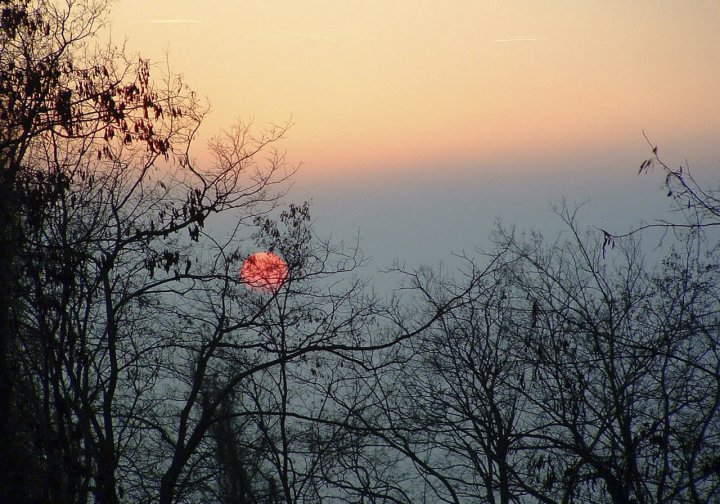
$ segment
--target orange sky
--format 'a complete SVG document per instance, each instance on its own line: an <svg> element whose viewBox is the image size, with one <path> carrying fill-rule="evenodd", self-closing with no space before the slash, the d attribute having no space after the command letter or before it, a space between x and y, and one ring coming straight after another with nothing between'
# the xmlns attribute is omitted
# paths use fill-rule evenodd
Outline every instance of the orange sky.
<svg viewBox="0 0 720 504"><path fill-rule="evenodd" d="M720 131L720 1L534 0L458 0L450 2L423 0L253 0L232 2L223 0L118 0L111 19L114 39L128 38L129 48L157 61L168 48L172 70L183 73L193 88L210 99L213 111L204 129L205 138L239 118L253 118L257 124L295 120L286 145L290 161L304 163L303 176L325 178L360 172L370 174L421 166L472 166L489 170L502 159L531 160L541 153L550 157L587 150L631 148L643 152L642 128L658 143L710 145Z"/></svg>

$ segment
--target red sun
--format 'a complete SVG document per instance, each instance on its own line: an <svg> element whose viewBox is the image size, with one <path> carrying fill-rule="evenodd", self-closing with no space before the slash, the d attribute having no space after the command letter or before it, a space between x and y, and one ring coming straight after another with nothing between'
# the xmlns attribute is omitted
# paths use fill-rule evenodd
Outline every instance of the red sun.
<svg viewBox="0 0 720 504"><path fill-rule="evenodd" d="M277 291L288 277L288 270L287 265L283 259L277 255L271 252L256 252L245 259L240 270L240 277L249 289L262 292L269 292L273 293Z"/></svg>

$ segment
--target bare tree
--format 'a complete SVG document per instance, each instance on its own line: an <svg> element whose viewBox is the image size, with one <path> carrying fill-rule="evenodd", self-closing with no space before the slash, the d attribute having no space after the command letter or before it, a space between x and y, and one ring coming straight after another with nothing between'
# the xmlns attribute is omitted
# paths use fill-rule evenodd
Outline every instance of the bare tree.
<svg viewBox="0 0 720 504"><path fill-rule="evenodd" d="M595 483L601 484L609 502L665 502L682 501L707 502L717 493L718 478L709 474L690 476L689 459L712 457L718 424L717 323L717 277L707 265L715 262L713 250L705 263L698 258L693 239L681 244L680 251L670 253L663 267L656 270L645 264L636 242L624 244L608 265L592 235L580 236L573 213L562 213L571 231L572 241L543 250L537 242L515 249L529 266L522 282L527 285L528 296L537 303L539 319L535 330L530 332L527 348L536 355L527 359L534 364L537 391L531 395L549 422L536 433L539 446L551 445L557 456L545 461L545 479L555 473L555 481L561 485L564 500L581 499L598 502ZM687 445L672 435L688 428L685 434L699 443ZM692 371L702 360L704 372ZM694 390L704 390L700 404ZM660 425L665 427L665 440L661 442ZM699 485L703 489L699 494L692 490Z"/></svg>
<svg viewBox="0 0 720 504"><path fill-rule="evenodd" d="M0 456L8 470L0 491L2 500L70 502L72 492L88 492L77 481L62 481L67 457L71 458L69 445L78 443L78 434L59 426L69 409L47 382L38 388L33 368L24 367L25 362L42 367L46 375L58 376L59 368L50 362L62 358L62 351L48 348L49 330L66 330L68 292L75 287L73 279L65 278L63 291L56 280L72 275L84 248L73 250L74 241L51 245L30 242L39 237L48 216L67 220L71 209L61 205L74 178L94 176L88 161L96 157L109 163L117 159L119 147L141 147L154 154L147 159L170 156L170 141L187 132L187 125L171 126L180 108L172 108L171 103L183 108L183 88L159 94L149 85L147 64L127 61L122 53L110 48L91 53L87 45L103 22L107 3L81 0L62 1L3 1L0 28L0 402L0 409L5 412L0 421ZM47 298L33 299L42 314L26 312L23 300L31 301L38 278L55 284L52 302ZM40 329L31 337L23 327L33 315ZM47 312L63 313L63 322L47 320ZM24 274L31 261L41 274ZM34 418L42 410L44 417L28 425L24 418ZM28 481L34 476L50 485L45 486ZM63 230L66 235L84 231L71 228ZM79 194L74 194L71 203L74 210ZM75 479L77 470L67 471ZM36 253L40 244L46 250ZM49 423L50 410L55 418Z"/></svg>
<svg viewBox="0 0 720 504"><path fill-rule="evenodd" d="M717 453L720 449L720 364L717 247L709 247L690 236L676 242L662 263L655 266L644 260L638 240L623 240L612 252L604 251L596 235L580 233L574 211L560 209L570 236L548 244L536 233L520 235L501 227L494 236L496 250L485 256L494 268L480 268L474 259L460 280L431 270L410 271L418 311L408 316L423 319L423 311L433 312L449 298L461 294L460 300L415 338L404 343L404 357L369 384L373 401L363 401L368 408L358 415L363 430L376 443L401 456L396 472L377 476L375 489L385 481L400 481L408 497L396 502L547 502L628 503L712 502L720 493ZM415 478L406 471L414 466Z"/></svg>
<svg viewBox="0 0 720 504"><path fill-rule="evenodd" d="M713 269L715 251L709 251L708 263L697 259L696 242L690 239L669 255L664 265L656 270L644 263L637 243L623 244L608 265L592 235L580 236L573 212L562 210L572 239L545 248L537 238L524 243L507 234L500 241L520 262L517 282L526 293L527 302L525 327L518 327L526 362L533 376L525 394L536 421L531 423L532 431L523 441L538 449L531 461L548 496L564 501L584 500L597 503L603 493L608 503L681 501L706 502L718 494L717 474L694 472L689 461L703 459L707 465L717 449L718 403L717 314L717 280ZM694 393L703 389L702 399Z"/></svg>
<svg viewBox="0 0 720 504"><path fill-rule="evenodd" d="M525 455L522 441L527 429L527 415L531 409L523 390L530 377L526 365L518 355L517 314L518 289L512 282L512 264L505 263L503 258L501 267L481 275L471 261L465 276L473 288L466 291L463 304L446 314L429 330L412 343L414 364L403 366L403 394L407 399L406 414L411 422L424 427L413 436L413 444L428 456L428 463L452 482L456 498L444 497L448 502L482 500L491 503L519 502L530 496L541 497L533 485L526 483L526 476L520 467ZM445 290L463 288L452 280L435 280ZM438 285L421 290L437 293ZM437 303L436 296L426 298L433 305Z"/></svg>

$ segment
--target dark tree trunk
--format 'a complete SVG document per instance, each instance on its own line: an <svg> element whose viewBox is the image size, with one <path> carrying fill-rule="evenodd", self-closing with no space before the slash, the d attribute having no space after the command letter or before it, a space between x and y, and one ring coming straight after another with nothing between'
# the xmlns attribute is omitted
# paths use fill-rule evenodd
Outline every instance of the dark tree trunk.
<svg viewBox="0 0 720 504"><path fill-rule="evenodd" d="M13 350L17 336L17 316L13 307L18 305L15 299L18 279L18 258L20 245L18 241L17 212L15 207L16 195L14 179L8 166L2 165L0 169L0 468L0 503L20 503L37 502L39 498L39 491L31 481L32 475L38 472L31 449L32 443L30 439L23 441L22 432L26 430L27 418L22 417L19 407L23 402L18 395L16 381L22 378L14 364Z"/></svg>

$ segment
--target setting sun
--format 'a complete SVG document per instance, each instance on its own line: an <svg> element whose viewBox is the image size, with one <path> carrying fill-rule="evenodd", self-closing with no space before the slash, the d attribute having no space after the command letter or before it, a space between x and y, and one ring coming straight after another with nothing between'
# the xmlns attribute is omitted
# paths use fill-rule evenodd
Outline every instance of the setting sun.
<svg viewBox="0 0 720 504"><path fill-rule="evenodd" d="M271 252L258 252L251 255L244 261L240 271L240 277L250 290L275 293L286 280L288 273L287 265L284 260L277 255Z"/></svg>

